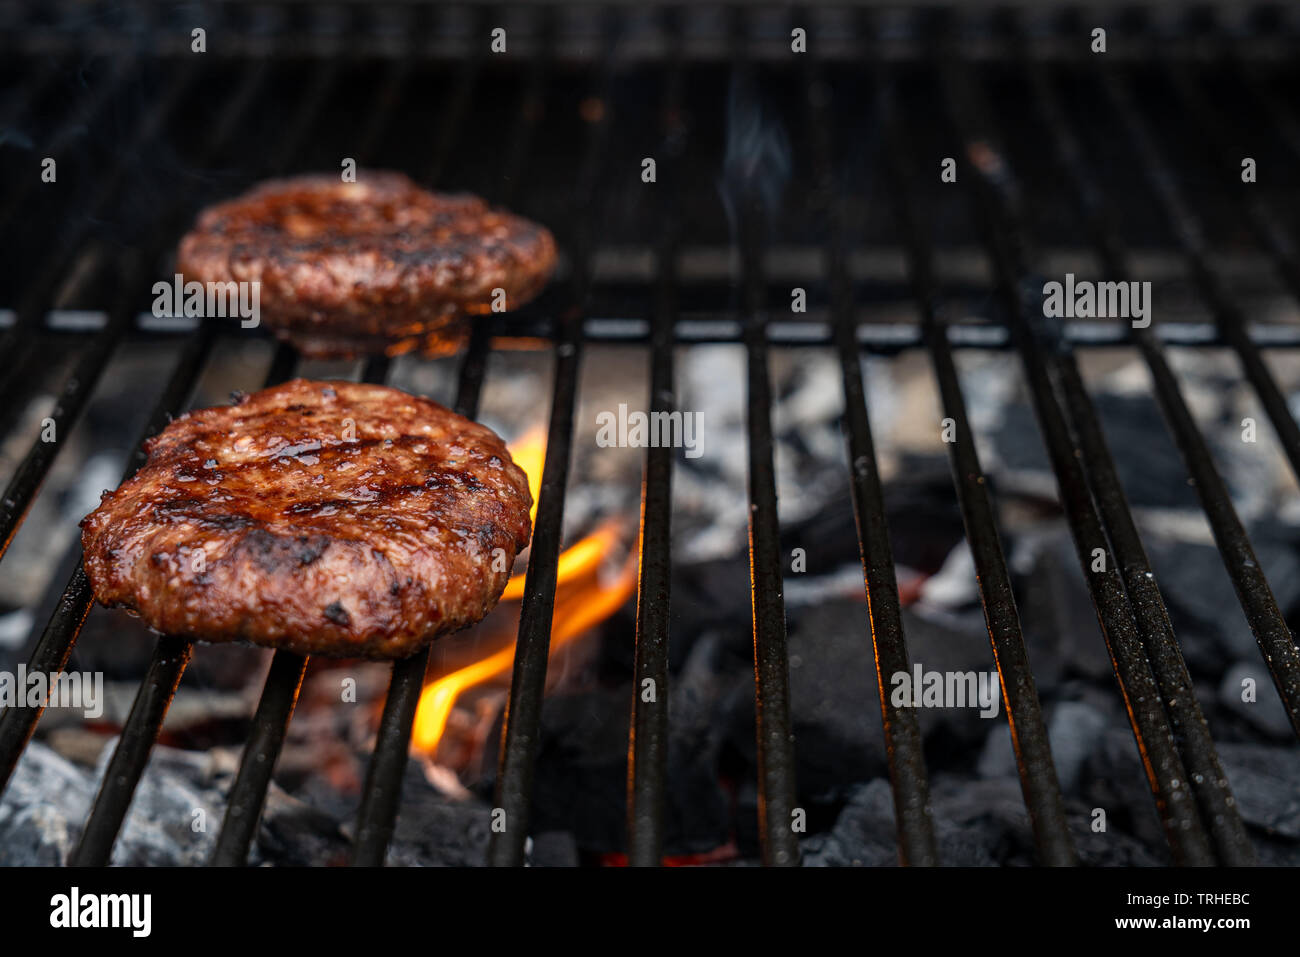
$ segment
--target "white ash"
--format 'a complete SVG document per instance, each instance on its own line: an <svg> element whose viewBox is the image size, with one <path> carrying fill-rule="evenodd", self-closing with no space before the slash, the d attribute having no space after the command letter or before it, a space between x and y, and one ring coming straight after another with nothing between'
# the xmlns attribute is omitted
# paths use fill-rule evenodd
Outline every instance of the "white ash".
<svg viewBox="0 0 1300 957"><path fill-rule="evenodd" d="M921 586L920 601L924 604L942 608L961 608L977 603L980 597L974 559L967 543L963 541L951 551L940 570L926 579Z"/></svg>

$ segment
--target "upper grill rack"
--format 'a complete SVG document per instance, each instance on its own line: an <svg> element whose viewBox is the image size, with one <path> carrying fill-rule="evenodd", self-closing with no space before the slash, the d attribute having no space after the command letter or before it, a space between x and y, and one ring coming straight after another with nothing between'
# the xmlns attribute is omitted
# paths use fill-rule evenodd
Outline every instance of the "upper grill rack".
<svg viewBox="0 0 1300 957"><path fill-rule="evenodd" d="M170 274L168 251L199 205L265 176L338 164L340 157L412 170L427 183L462 185L556 227L567 258L562 281L522 314L480 322L460 365L456 410L474 416L494 339L547 338L556 357L545 466L503 737L497 799L508 826L490 839L490 863L523 863L582 347L595 340L649 344L652 410L674 408L674 345L729 340L746 346L760 838L767 863L797 864L796 811L768 373L771 347L830 344L842 360L846 442L880 687L908 661L859 354L926 347L958 439L949 448L1040 862L1077 861L952 349L1013 347L1019 355L1080 557L1105 552L1107 574L1085 575L1176 862L1248 864L1253 857L1073 353L1074 345L1136 345L1292 723L1300 733L1300 654L1163 351L1165 344L1226 345L1236 353L1294 469L1300 470L1300 434L1260 349L1300 346L1300 326L1247 321L1221 248L1212 247L1213 200L1234 189L1191 190L1174 163L1208 147L1229 184L1238 136L1274 171L1300 157L1297 119L1270 90L1284 89L1296 32L1287 12L1265 7L1224 15L1208 9L1173 15L923 11L558 7L520 9L222 4L192 24L186 6L121 5L94 26L25 11L3 69L15 82L0 104L6 126L31 131L32 150L4 149L0 213L13 269L0 280L0 301L14 304L0 341L7 363L0 408L11 408L38 386L41 347L53 336L76 349L51 417L66 436L84 412L118 346L134 335L153 280ZM1031 244L1028 188L1001 140L1014 112L990 90L1022 89L1047 142L1041 162L1061 181L1107 278L1129 276L1139 258L1125 250L1091 136L1122 129L1128 163L1150 182L1160 217L1131 228L1185 264L1209 318L1158 324L1144 335L1117 324L1046 328L1032 293L1055 235ZM777 87L792 122L795 169L777 227L769 232L759 190L741 190L737 223L724 232L698 212L722 167L722 132L688 120L685 98L723 102L732 77ZM161 637L71 863L106 864L191 651L185 636ZM267 679L212 862L245 861L308 661L279 651ZM667 688L671 451L648 450L643 495L634 676ZM427 652L396 664L363 796L353 861L380 865L390 841ZM630 863L657 864L662 856L667 710L632 696L628 808ZM881 700L903 862L938 862L920 735L913 714ZM1249 194L1229 252L1275 271L1289 297L1300 297L1293 227L1297 184L1280 171L1264 202ZM150 329L186 337L142 439L183 409L219 337L239 333L210 323ZM93 599L79 566L32 652L30 671L64 668ZM0 501L1 559L61 448L35 439ZM1204 68L1258 93L1253 102L1280 136L1233 128L1197 77ZM0 788L9 779L42 711L11 707L0 718ZM931 220L988 255L989 269L953 279L926 227ZM810 320L777 320L788 268L808 270ZM620 243L643 245L650 266L609 280L609 251ZM73 336L53 328L51 309L104 308L108 311ZM861 251L886 245L901 252L902 273L864 274ZM920 324L876 323L862 304L913 302ZM961 182L938 189L928 180L942 155L959 156ZM1154 94L1174 89L1177 126L1150 117ZM660 157L652 203L637 178L642 155ZM1114 56L1090 56L1086 37L1095 25L1107 28ZM298 357L280 346L266 381L290 377ZM946 325L943 317L972 300L985 323ZM58 159L58 189L40 183L33 156ZM815 265L782 263L786 232ZM869 203L880 182L893 200L891 215L877 216ZM790 28L806 24L809 54L791 54ZM507 28L508 52L488 53L490 29ZM209 54L191 53L191 29L206 28ZM361 376L382 383L390 364L372 359ZM90 76L82 90L65 83L73 64ZM720 261L700 251L711 244L736 251ZM969 235L951 206L976 215Z"/></svg>

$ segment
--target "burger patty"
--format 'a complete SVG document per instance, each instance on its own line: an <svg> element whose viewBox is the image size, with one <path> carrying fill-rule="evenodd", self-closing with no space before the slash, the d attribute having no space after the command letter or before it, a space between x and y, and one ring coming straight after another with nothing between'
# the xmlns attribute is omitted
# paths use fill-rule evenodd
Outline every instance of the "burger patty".
<svg viewBox="0 0 1300 957"><path fill-rule="evenodd" d="M146 464L82 521L85 571L101 604L130 608L158 631L212 641L242 640L298 652L343 657L396 658L408 656L438 636L476 623L494 607L506 585L515 555L529 543L531 498L526 477L497 435L433 402L382 386L300 379L239 398L235 405L194 411L175 420L146 444Z"/></svg>
<svg viewBox="0 0 1300 957"><path fill-rule="evenodd" d="M480 198L465 194L438 194L419 188L405 174L362 170L354 183L342 183L337 175L311 175L266 182L241 197L207 208L179 246L177 269L188 282L260 282L260 317L275 334L314 358L380 353L394 355L418 348L427 353L445 351L463 338L465 316L493 311L495 290L503 290L505 309L514 309L532 299L543 288L555 265L556 247L549 230L520 217L491 208Z"/></svg>

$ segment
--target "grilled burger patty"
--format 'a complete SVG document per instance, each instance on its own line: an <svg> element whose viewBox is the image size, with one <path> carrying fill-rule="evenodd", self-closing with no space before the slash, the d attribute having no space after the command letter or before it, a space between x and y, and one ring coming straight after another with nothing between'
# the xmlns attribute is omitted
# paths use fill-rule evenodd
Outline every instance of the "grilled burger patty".
<svg viewBox="0 0 1300 957"><path fill-rule="evenodd" d="M306 653L344 657L400 658L442 635L477 622L498 602L517 552L530 542L528 480L497 435L433 402L382 386L297 380L239 398L235 405L194 411L177 419L146 444L147 463L82 521L85 569L100 603L132 609L156 630L211 641L241 640Z"/></svg>
<svg viewBox="0 0 1300 957"><path fill-rule="evenodd" d="M360 171L356 183L342 183L337 175L311 175L266 182L241 197L207 208L180 244L177 268L187 282L260 282L260 317L279 338L290 340L310 357L344 357L381 352L394 355L417 348L427 353L443 351L464 336L464 316L492 311L494 289L504 290L506 309L513 309L533 298L545 284L556 262L556 245L548 230L523 218L491 208L479 197L463 194L438 194L420 188L400 172Z"/></svg>

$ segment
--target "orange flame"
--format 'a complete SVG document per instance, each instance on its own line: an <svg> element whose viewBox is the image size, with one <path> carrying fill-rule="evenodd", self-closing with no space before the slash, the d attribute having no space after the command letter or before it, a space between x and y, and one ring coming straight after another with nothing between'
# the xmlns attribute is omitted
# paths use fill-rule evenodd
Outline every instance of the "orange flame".
<svg viewBox="0 0 1300 957"><path fill-rule="evenodd" d="M525 472L532 501L530 512L530 522L535 522L544 465L546 442L546 434L540 426L534 426L517 440L510 449L511 456L515 464Z"/></svg>
<svg viewBox="0 0 1300 957"><path fill-rule="evenodd" d="M617 550L622 540L622 521L609 518L591 533L560 554L557 567L557 583L550 644L550 655L616 612L635 591L637 576L637 556L633 550L612 580L605 580L601 573L606 558ZM416 749L427 754L434 754L459 696L468 689L501 676L510 670L514 657L513 645L427 684L420 695L411 742ZM526 472L533 499L532 515L535 519L545 453L545 433L539 428L527 432L511 448L512 459ZM525 574L516 574L508 582L502 596L502 601L520 601L524 596Z"/></svg>

